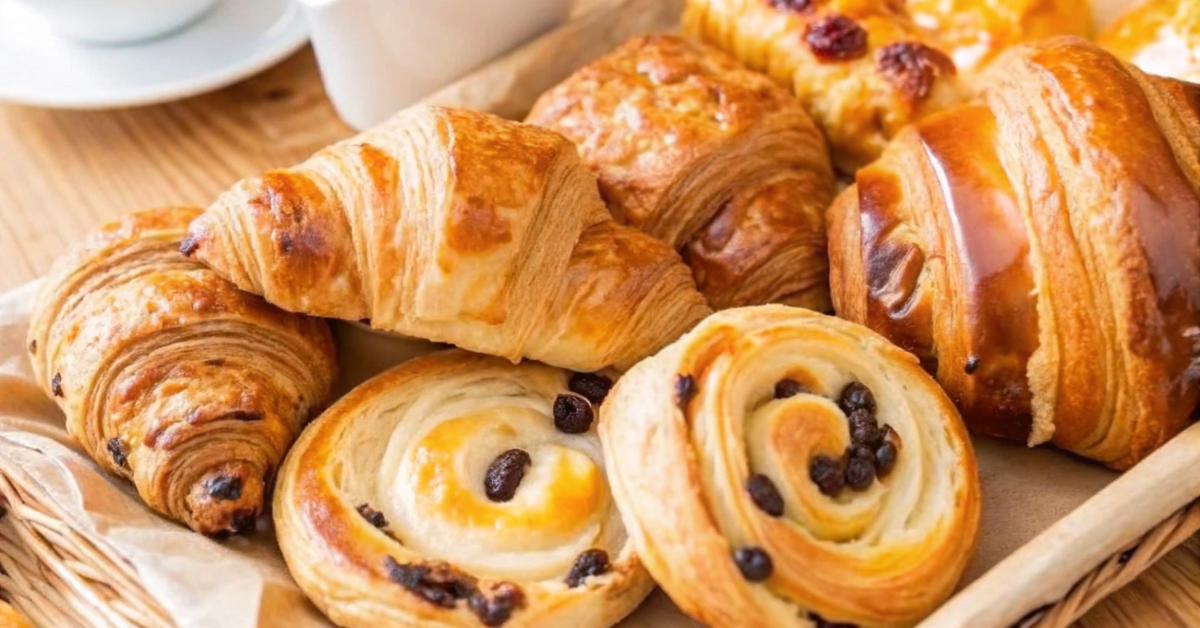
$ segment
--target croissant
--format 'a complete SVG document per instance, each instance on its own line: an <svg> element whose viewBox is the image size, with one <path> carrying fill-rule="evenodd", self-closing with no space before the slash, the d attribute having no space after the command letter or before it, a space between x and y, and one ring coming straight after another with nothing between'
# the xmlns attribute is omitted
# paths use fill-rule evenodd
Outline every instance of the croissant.
<svg viewBox="0 0 1200 628"><path fill-rule="evenodd" d="M823 213L833 197L833 177L825 141L798 101L766 77L748 70L717 49L672 35L636 37L575 74L540 98L526 121L560 132L577 144L585 163L597 173L601 192L616 220L638 228L681 249L701 290L715 309L776 301L820 309L829 309Z"/></svg>
<svg viewBox="0 0 1200 628"><path fill-rule="evenodd" d="M1088 0L907 0L907 6L915 22L930 33L939 43L939 47L950 55L959 71L966 77L978 75L1005 50L1017 44L1039 40L1059 35L1090 36L1093 14Z"/></svg>
<svg viewBox="0 0 1200 628"><path fill-rule="evenodd" d="M412 360L363 384L326 411L300 438L281 470L274 511L279 543L290 570L305 593L337 624L346 628L379 628L419 626L475 626L604 628L616 624L646 597L653 585L632 549L608 487L594 419L613 382L605 373L573 373L534 362L516 364L455 349Z"/></svg>
<svg viewBox="0 0 1200 628"><path fill-rule="evenodd" d="M286 310L345 320L369 319L371 326L516 360L524 357L586 372L612 365L626 367L670 342L709 311L677 253L644 233L613 223L600 199L595 180L570 142L556 133L467 110L418 107L358 136L320 151L303 164L239 182L192 224L181 249L247 290Z"/></svg>
<svg viewBox="0 0 1200 628"><path fill-rule="evenodd" d="M56 263L43 285L32 312L28 346L37 380L65 412L67 429L104 470L132 480L143 500L153 509L204 534L220 536L252 530L278 464L310 414L319 409L330 393L337 363L332 337L324 322L285 313L245 293L196 262L185 259L177 252L188 222L200 214L199 208L166 208L132 214L105 227Z"/></svg>
<svg viewBox="0 0 1200 628"><path fill-rule="evenodd" d="M1193 0L1146 0L1131 7L1097 37L1097 43L1121 58L1132 63L1147 73L1169 77L1200 84L1200 4Z"/></svg>
<svg viewBox="0 0 1200 628"><path fill-rule="evenodd" d="M833 298L838 315L871 327L919 357L957 403L974 432L1039 443L1047 442L1119 469L1128 468L1182 429L1197 403L1200 270L1200 86L1151 77L1085 41L1064 36L1013 51L979 104L966 105L923 120L900 134L878 162L862 170L829 210Z"/></svg>
<svg viewBox="0 0 1200 628"><path fill-rule="evenodd" d="M798 308L772 305L720 311L658 354L639 363L618 382L601 410L600 432L614 493L637 552L654 578L683 611L713 628L765 628L857 625L866 628L912 626L950 595L973 552L980 518L980 488L975 458L967 433L952 403L912 356L861 326Z"/></svg>
<svg viewBox="0 0 1200 628"><path fill-rule="evenodd" d="M7 603L0 600L0 628L31 628L27 620Z"/></svg>
<svg viewBox="0 0 1200 628"><path fill-rule="evenodd" d="M794 91L829 140L835 167L848 175L877 157L887 143L904 125L962 100L965 93L952 60L936 46L936 40L913 22L903 3L895 0L689 0L683 19L684 31L730 52L753 69L762 71Z"/></svg>

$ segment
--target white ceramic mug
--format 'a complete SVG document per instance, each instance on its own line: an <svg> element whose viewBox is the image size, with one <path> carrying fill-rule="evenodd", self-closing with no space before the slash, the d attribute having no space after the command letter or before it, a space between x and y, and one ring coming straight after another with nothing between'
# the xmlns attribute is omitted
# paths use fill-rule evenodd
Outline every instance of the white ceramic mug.
<svg viewBox="0 0 1200 628"><path fill-rule="evenodd" d="M298 0L306 16L325 87L341 118L359 130L379 123L397 111L461 77L474 68L566 19L573 0L346 0Z"/></svg>
<svg viewBox="0 0 1200 628"><path fill-rule="evenodd" d="M15 0L48 21L53 29L67 38L88 43L105 44L122 44L153 38L180 28L196 19L214 5L217 0Z"/></svg>

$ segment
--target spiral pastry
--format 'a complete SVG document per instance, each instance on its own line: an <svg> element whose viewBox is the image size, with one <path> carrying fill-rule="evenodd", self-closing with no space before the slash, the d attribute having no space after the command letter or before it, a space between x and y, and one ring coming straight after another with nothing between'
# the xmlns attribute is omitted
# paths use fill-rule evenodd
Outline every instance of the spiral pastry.
<svg viewBox="0 0 1200 628"><path fill-rule="evenodd" d="M684 611L713 628L854 625L868 627L912 626L951 593L973 551L979 522L980 496L975 458L964 427L952 404L912 356L863 327L838 319L787 306L759 306L715 313L677 342L633 368L620 380L603 409L600 430L614 493L637 551L650 573Z"/></svg>
<svg viewBox="0 0 1200 628"><path fill-rule="evenodd" d="M336 403L301 436L281 471L274 512L279 541L290 570L302 589L336 623L345 627L439 626L602 627L614 625L642 601L653 585L632 550L610 494L598 437L591 424L612 383L606 375L570 372L532 362L515 365L502 359L453 350L416 359L370 380Z"/></svg>
<svg viewBox="0 0 1200 628"><path fill-rule="evenodd" d="M32 313L28 348L39 385L64 411L67 429L104 470L131 480L149 507L202 533L217 536L252 530L266 500L276 467L310 415L315 415L330 393L336 369L335 347L325 323L282 311L239 289L196 261L186 259L177 251L189 221L201 214L196 208L164 208L135 213L111 224L57 262L44 283Z"/></svg>

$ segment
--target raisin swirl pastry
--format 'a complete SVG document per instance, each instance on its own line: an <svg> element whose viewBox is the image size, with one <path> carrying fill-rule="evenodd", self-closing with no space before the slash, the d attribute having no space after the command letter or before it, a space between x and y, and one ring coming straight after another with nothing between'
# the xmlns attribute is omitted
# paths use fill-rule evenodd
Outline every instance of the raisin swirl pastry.
<svg viewBox="0 0 1200 628"><path fill-rule="evenodd" d="M623 375L603 407L600 429L614 493L637 551L650 573L684 612L715 628L809 627L850 624L874 628L914 625L951 593L973 552L980 517L980 490L973 450L955 408L913 357L860 325L801 309L771 305L722 311L712 315L684 337Z"/></svg>
<svg viewBox="0 0 1200 628"><path fill-rule="evenodd" d="M937 45L935 38L913 22L902 0L689 0L683 19L684 31L728 51L755 70L763 71L782 84L792 88L829 140L835 167L847 175L877 157L889 139L905 125L932 112L960 102L966 95L952 60Z"/></svg>
<svg viewBox="0 0 1200 628"><path fill-rule="evenodd" d="M252 530L277 466L306 421L325 402L330 392L337 365L332 337L324 322L279 311L258 297L242 292L202 265L178 253L188 222L200 214L199 208L166 208L132 214L107 226L56 263L41 290L33 310L28 345L37 381L65 412L67 429L106 471L132 480L143 500L155 510L202 533L218 536Z"/></svg>
<svg viewBox="0 0 1200 628"><path fill-rule="evenodd" d="M920 122L900 134L878 162L862 170L830 210L831 284L838 315L871 327L918 356L958 404L970 428L979 433L1054 445L1119 469L1130 467L1188 425L1200 391L1200 200L1200 86L1149 76L1086 41L1064 36L1018 49L995 70L1000 81L984 92L982 103L961 106Z"/></svg>
<svg viewBox="0 0 1200 628"><path fill-rule="evenodd" d="M1146 0L1131 7L1097 37L1096 43L1137 66L1145 72L1200 84L1200 4L1194 0Z"/></svg>
<svg viewBox="0 0 1200 628"><path fill-rule="evenodd" d="M833 198L834 181L825 141L797 99L763 75L748 70L717 49L673 35L636 37L587 66L541 97L526 121L560 132L576 143L585 163L597 173L603 197L617 220L641 229L681 250L703 293L714 308L780 302L822 310L830 308L823 213Z"/></svg>
<svg viewBox="0 0 1200 628"><path fill-rule="evenodd" d="M589 372L613 365L626 367L670 342L709 312L686 267L670 247L634 229L614 223L602 203L594 176L581 162L576 148L559 134L474 111L417 106L360 135L327 148L296 167L274 171L237 183L192 224L181 251L207 264L239 286L289 311L353 321L366 320L372 327L513 359L528 358Z"/></svg>
<svg viewBox="0 0 1200 628"><path fill-rule="evenodd" d="M291 572L303 590L336 624L348 628L380 628L418 626L610 627L634 609L650 591L652 583L633 552L611 496L593 421L613 382L605 374L573 373L533 362L515 365L497 358L451 350L410 361L363 384L326 411L300 438L281 471L274 511L280 545Z"/></svg>

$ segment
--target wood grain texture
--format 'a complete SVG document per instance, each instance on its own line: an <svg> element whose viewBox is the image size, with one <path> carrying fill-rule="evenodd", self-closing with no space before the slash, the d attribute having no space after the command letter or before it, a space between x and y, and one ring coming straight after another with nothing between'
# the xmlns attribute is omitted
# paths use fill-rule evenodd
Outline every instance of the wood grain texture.
<svg viewBox="0 0 1200 628"><path fill-rule="evenodd" d="M244 176L269 168L297 163L321 147L351 134L351 130L337 119L321 87L312 53L306 49L268 72L225 90L167 105L106 112L77 112L38 110L0 104L0 290L9 289L45 273L54 257L89 231L127 211L170 203L207 204L216 194ZM1081 628L1185 628L1200 626L1200 541L1194 538L1123 590L1094 609L1077 625Z"/></svg>

